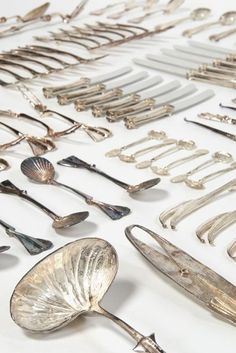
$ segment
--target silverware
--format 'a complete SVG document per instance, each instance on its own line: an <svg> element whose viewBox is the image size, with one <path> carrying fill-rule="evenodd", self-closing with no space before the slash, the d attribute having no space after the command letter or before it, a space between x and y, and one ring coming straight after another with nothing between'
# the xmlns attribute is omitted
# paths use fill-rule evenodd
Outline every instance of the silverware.
<svg viewBox="0 0 236 353"><path fill-rule="evenodd" d="M195 34L199 33L207 29L212 26L218 25L219 24L223 26L225 26L232 25L236 23L236 11L228 11L221 15L217 21L209 22L203 25L187 30L186 29L183 33L183 35L188 37L190 38Z"/></svg>
<svg viewBox="0 0 236 353"><path fill-rule="evenodd" d="M217 42L221 41L221 40L226 38L230 36L235 34L236 32L236 28L234 28L229 30L228 30L215 34L209 36L209 40Z"/></svg>
<svg viewBox="0 0 236 353"><path fill-rule="evenodd" d="M158 32L162 32L171 29L180 24L181 24L186 21L191 20L196 21L200 21L204 20L210 15L211 11L209 8L196 8L198 9L194 9L188 16L162 24L155 27L155 30Z"/></svg>
<svg viewBox="0 0 236 353"><path fill-rule="evenodd" d="M197 189L203 189L205 188L205 184L210 180L212 180L216 178L232 171L236 169L236 162L234 162L229 166L231 167L221 169L215 172L209 174L197 180L191 179L188 176L184 181L186 185L192 188Z"/></svg>
<svg viewBox="0 0 236 353"><path fill-rule="evenodd" d="M95 16L99 16L104 15L106 11L111 9L112 8L122 5L126 3L125 1L120 2L119 0L118 2L117 2L110 4L109 4L102 8L95 10L91 11L90 14L91 15Z"/></svg>
<svg viewBox="0 0 236 353"><path fill-rule="evenodd" d="M5 127L16 135L17 137L16 139L8 143L0 145L0 150L5 150L18 144L22 141L26 141L30 147L34 155L41 155L54 150L56 147L52 140L48 138L32 136L27 134L24 134L18 130L9 125L2 122L0 122L0 126L1 125Z"/></svg>
<svg viewBox="0 0 236 353"><path fill-rule="evenodd" d="M166 211L162 212L159 218L161 225L165 228L167 228L167 221L169 221L170 227L172 230L176 229L176 225L184 218L192 213L208 204L213 201L221 194L227 191L234 190L236 186L236 179L232 179L231 181L218 188L202 197L192 200L186 201L181 203L175 207Z"/></svg>
<svg viewBox="0 0 236 353"><path fill-rule="evenodd" d="M93 85L103 82L109 81L117 77L122 76L131 72L132 70L131 66L126 66L110 72L105 74L101 74L96 76L90 77L85 77L83 76L78 80L71 83L58 86L44 87L43 89L43 93L46 99L47 98L53 98L59 95L59 94L63 94L71 92L75 90L83 88L87 88Z"/></svg>
<svg viewBox="0 0 236 353"><path fill-rule="evenodd" d="M219 315L224 320L226 320L234 324L236 323L236 304L235 300L236 294L236 287L215 272L198 261L182 250L152 231L140 225L131 225L125 229L126 236L131 243L145 258L149 262L158 270L173 281L203 304L207 309ZM153 246L148 245L134 236L132 232L135 227L142 230L152 238L159 246L160 250Z"/></svg>
<svg viewBox="0 0 236 353"><path fill-rule="evenodd" d="M121 154L119 155L119 159L124 162L131 163L137 162L137 157L139 157L146 154L157 150L160 149L169 145L176 144L176 139L163 139L165 140L161 143L153 145L150 146L137 151L130 155Z"/></svg>
<svg viewBox="0 0 236 353"><path fill-rule="evenodd" d="M48 240L37 238L32 237L21 233L19 232L13 227L2 220L0 218L0 225L5 228L5 231L8 236L16 239L20 242L30 255L36 255L51 248L54 245Z"/></svg>
<svg viewBox="0 0 236 353"><path fill-rule="evenodd" d="M28 195L27 191L21 190L14 185L11 181L7 180L6 180L0 183L0 193L8 194L17 196L30 202L39 208L49 216L49 217L53 219L53 223L52 224L53 228L57 229L61 229L69 227L77 224L83 221L88 217L89 213L87 212L79 212L71 214L70 215L61 217L36 200L32 198L32 197Z"/></svg>
<svg viewBox="0 0 236 353"><path fill-rule="evenodd" d="M89 164L86 162L74 156L71 156L58 162L56 163L63 166L65 166L75 168L83 168L90 171L98 174L113 182L114 183L124 189L129 193L131 194L142 191L148 189L149 189L158 184L161 180L162 179L158 178L148 180L136 185L132 185L128 184L109 175L101 170L100 170L93 164Z"/></svg>
<svg viewBox="0 0 236 353"><path fill-rule="evenodd" d="M7 111L8 114L12 114L16 117L21 117L36 121L42 125L47 129L47 136L54 139L63 136L76 132L77 130L81 130L85 132L92 140L96 142L100 142L107 138L112 136L112 132L108 129L103 127L96 127L84 124L56 111L49 109L24 85L18 83L17 87L26 99L31 105L40 115L42 117L53 116L55 115L60 118L70 123L70 127L62 131L55 131L43 122L37 120L37 119L33 118L28 115L23 113L17 114L10 111Z"/></svg>
<svg viewBox="0 0 236 353"><path fill-rule="evenodd" d="M172 178L171 181L171 182L176 183L184 182L187 178L197 173L198 172L203 170L215 164L220 163L228 163L232 162L233 158L231 154L223 151L217 151L212 155L211 159L208 160L202 163L193 169L190 170L184 174L181 174Z"/></svg>
<svg viewBox="0 0 236 353"><path fill-rule="evenodd" d="M93 197L82 192L67 185L61 183L55 180L55 170L53 166L47 159L39 157L31 157L33 158L28 158L24 160L21 164L21 169L22 173L32 180L39 183L53 185L65 188L82 197L88 205L96 206L109 217L113 220L117 220L129 214L130 213L130 209L126 207L114 205L107 204L94 199Z"/></svg>
<svg viewBox="0 0 236 353"><path fill-rule="evenodd" d="M144 15L136 17L133 18L128 20L129 23L133 23L136 24L140 23L146 19L147 18L153 15L158 13L167 14L171 14L183 4L185 0L169 0L168 3L161 8L154 10L151 9L145 12Z"/></svg>
<svg viewBox="0 0 236 353"><path fill-rule="evenodd" d="M121 154L123 152L130 148L134 147L140 144L145 143L151 140L163 140L167 137L165 132L163 131L158 131L152 130L148 132L146 137L140 139L116 149L113 149L106 153L105 156L110 158L113 157L119 157Z"/></svg>
<svg viewBox="0 0 236 353"><path fill-rule="evenodd" d="M169 175L171 170L190 161L194 160L203 156L209 153L209 151L205 149L199 149L192 154L188 156L178 159L170 163L163 167L159 166L152 167L152 170L155 174L163 176Z"/></svg>
<svg viewBox="0 0 236 353"><path fill-rule="evenodd" d="M200 226L196 229L196 234L199 240L203 243L205 243L205 236L208 240L209 244L214 245L215 245L215 240L217 235L225 229L231 225L236 222L236 214L235 210L230 212L226 212L218 215L205 222Z"/></svg>
<svg viewBox="0 0 236 353"><path fill-rule="evenodd" d="M144 169L150 167L153 172L155 173L158 171L158 167L152 167L152 164L157 161L165 157L176 153L182 150L186 150L190 151L196 148L196 145L194 141L190 140L177 140L179 141L175 141L175 146L170 148L159 154L149 160L146 160L135 165L136 168L139 169Z"/></svg>
<svg viewBox="0 0 236 353"><path fill-rule="evenodd" d="M93 116L98 117L106 114L106 117L110 119L119 119L120 110L128 109L128 113L132 109L138 104L142 104L142 101L152 101L153 98L163 96L165 93L173 91L181 86L180 82L177 79L166 84L160 86L151 90L145 91L148 87L144 83L140 85L142 88L141 92L139 87L136 87L139 89L137 95L137 90L133 93L129 95L101 105L94 105L92 108L92 112Z"/></svg>
<svg viewBox="0 0 236 353"><path fill-rule="evenodd" d="M194 124L205 128L216 133L228 138L234 141L236 141L236 135L221 130L208 125L185 118L183 119L187 122L193 123Z"/></svg>
<svg viewBox="0 0 236 353"><path fill-rule="evenodd" d="M234 242L227 250L227 252L230 258L234 260L235 262L236 260L236 242Z"/></svg>
<svg viewBox="0 0 236 353"><path fill-rule="evenodd" d="M220 122L233 125L236 125L236 119L229 117L231 116L224 115L208 113L208 112L206 113L202 113L198 114L198 117L202 119L207 119L205 120ZM219 105L222 107L226 107L221 104ZM227 108L229 108L228 106Z"/></svg>
<svg viewBox="0 0 236 353"><path fill-rule="evenodd" d="M148 353L166 353L157 345L154 335L144 336L122 320L107 311L103 309L100 302L112 283L118 270L118 260L116 251L107 241L97 238L84 238L69 244L54 252L42 260L27 273L16 286L12 295L10 305L11 316L15 323L25 330L35 333L48 333L59 329L68 324L82 315L91 313L108 318L131 336L137 344L136 348L144 351Z"/></svg>

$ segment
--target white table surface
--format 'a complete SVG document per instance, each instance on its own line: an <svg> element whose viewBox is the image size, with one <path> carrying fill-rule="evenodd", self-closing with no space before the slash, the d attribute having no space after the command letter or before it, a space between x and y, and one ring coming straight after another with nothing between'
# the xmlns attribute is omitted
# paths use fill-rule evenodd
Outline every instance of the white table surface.
<svg viewBox="0 0 236 353"><path fill-rule="evenodd" d="M227 353L234 353L236 345L235 328L213 315L149 265L128 242L124 235L124 228L134 223L142 224L154 230L210 267L236 285L236 264L227 257L226 252L227 247L235 238L235 226L231 227L218 238L216 248L201 244L195 235L195 228L204 221L221 212L234 209L235 197L234 193L200 210L179 224L177 232L162 229L157 218L160 212L179 202L202 195L234 177L235 172L209 183L206 191L195 191L178 184L171 184L168 178L163 177L162 182L158 187L139 196L131 197L113 184L88 172L57 167L60 181L69 183L107 202L126 205L132 209L132 214L116 222L111 221L96 209L87 207L80 199L65 191L49 186L42 186L29 182L19 171L21 161L30 155L30 149L24 144L3 154L12 166L10 170L1 173L0 180L9 179L22 189L27 189L30 194L59 213L64 215L77 210L90 210L90 217L88 221L67 231L55 232L51 227L50 219L34 207L17 198L1 194L0 213L1 218L15 226L19 230L31 235L51 239L54 243L54 249L79 238L94 236L101 237L109 241L117 249L120 265L116 280L103 300L104 307L125 320L144 334L156 333L157 340L167 353L198 353L202 352ZM31 258L17 241L7 238L2 230L0 245L11 245L11 251L0 256L0 349L2 353L65 353L81 352L86 353L129 353L134 346L134 342L123 332L105 319L100 318L82 317L67 327L50 335L35 335L22 331L11 319L9 312L9 299L16 284L25 273L46 254ZM57 142L58 150L45 156L54 163L62 158L73 154L95 164L102 169L131 183L135 183L153 176L150 171L140 171L115 159L109 159L104 156L105 152L141 137L150 129L165 130L170 137L192 139L202 148L207 148L212 152L219 150L229 151L236 157L234 142L193 125L184 123L183 117L195 118L197 113L207 111L214 113L230 113L233 117L235 112L221 111L218 105L221 101L228 103L236 94L233 90L196 83L199 89L213 88L216 94L215 98L185 113L181 113L132 131L127 131L121 123L110 125L103 118L95 120L89 112L76 113L71 106L62 107L61 111L85 122L96 125L106 126L112 129L114 137L99 144L92 143L82 132L63 139ZM180 37L181 31L194 25L190 22L171 31L143 42L135 42L112 51L112 55L99 64L67 73L64 78L68 82L83 75L105 72L122 65L130 65L132 57L142 57L147 52L158 53L159 47L171 47L173 42L186 42ZM17 91L0 88L1 108L37 115ZM183 7L172 18L187 14L189 9L207 5L213 9L215 19L224 11L233 9L234 1L199 0L195 1L188 0ZM39 0L33 2L10 0L0 2L0 15L22 14L34 6L43 2ZM1 50L15 47L29 42L33 34L46 34L47 28L43 28L1 40ZM55 101L45 101L41 93L41 86L48 84L56 84L63 81L63 76L36 82L30 86L51 109L59 109ZM62 1L51 0L51 10L71 11L78 0ZM76 23L86 22L88 18L86 13L109 2L91 0L85 12ZM236 37L231 37L219 45L235 48ZM207 35L222 30L216 28L195 38L206 41ZM165 18L151 18L147 25L151 25L165 20ZM178 174L190 167L188 165L175 170L172 175ZM167 82L174 77L160 73ZM226 130L236 133L235 127L225 126ZM167 159L160 163L166 165Z"/></svg>

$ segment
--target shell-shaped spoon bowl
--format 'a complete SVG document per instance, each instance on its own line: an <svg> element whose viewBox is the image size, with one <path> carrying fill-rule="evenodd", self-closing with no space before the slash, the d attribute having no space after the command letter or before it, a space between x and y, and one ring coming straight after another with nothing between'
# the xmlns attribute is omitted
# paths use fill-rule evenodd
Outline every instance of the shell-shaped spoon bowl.
<svg viewBox="0 0 236 353"><path fill-rule="evenodd" d="M95 311L98 307L101 300L113 281L116 275L118 267L118 263L116 251L109 243L104 240L96 238L87 238L70 243L52 253L37 264L25 275L17 285L11 298L10 307L11 316L15 323L26 330L33 332L50 332L65 326L82 314Z"/></svg>
<svg viewBox="0 0 236 353"><path fill-rule="evenodd" d="M49 183L53 180L55 175L55 171L53 166L47 159L40 157L32 157L25 159L21 164L21 169L22 173L28 177L28 178L40 183L45 183L45 184Z"/></svg>

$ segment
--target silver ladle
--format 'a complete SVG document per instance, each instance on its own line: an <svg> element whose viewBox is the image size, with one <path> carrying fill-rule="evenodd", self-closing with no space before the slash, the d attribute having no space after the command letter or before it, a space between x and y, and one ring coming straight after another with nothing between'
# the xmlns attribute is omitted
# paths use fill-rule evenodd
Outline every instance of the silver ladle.
<svg viewBox="0 0 236 353"><path fill-rule="evenodd" d="M12 295L10 303L10 310L11 316L15 323L22 328L32 333L49 333L64 327L74 320L79 320L81 315L94 314L108 318L131 336L136 342L135 350L150 353L165 353L156 342L154 334L147 336L141 334L125 322L104 309L101 305L101 301L115 278L118 268L118 257L114 248L107 241L97 238L85 238L74 242L70 243L49 255L32 268L21 280L17 285Z"/></svg>
<svg viewBox="0 0 236 353"><path fill-rule="evenodd" d="M211 27L219 24L225 26L232 25L236 23L236 11L228 11L230 12L226 12L220 16L220 17L217 21L209 22L203 25L187 30L186 29L183 33L183 35L190 38L195 34L199 33Z"/></svg>
<svg viewBox="0 0 236 353"><path fill-rule="evenodd" d="M0 193L15 195L20 197L30 202L35 205L48 215L49 217L53 219L53 223L52 224L53 228L58 229L63 229L77 224L81 222L87 218L89 214L88 212L79 212L71 214L67 216L62 217L58 215L39 202L34 199L27 194L27 191L21 190L14 185L11 181L7 180L6 180L0 183Z"/></svg>
<svg viewBox="0 0 236 353"><path fill-rule="evenodd" d="M114 205L107 204L94 199L93 197L82 192L67 185L61 183L55 180L55 170L51 162L44 158L38 157L31 157L24 160L21 165L21 169L22 173L32 180L39 183L53 185L57 186L62 187L69 190L85 199L86 203L89 205L93 205L98 207L102 211L109 217L113 220L119 219L129 214L130 213L130 209L126 207Z"/></svg>
<svg viewBox="0 0 236 353"><path fill-rule="evenodd" d="M86 162L74 156L69 157L58 162L56 162L60 165L75 168L83 168L100 175L111 181L117 185L124 189L129 193L131 194L142 191L148 189L149 189L158 184L161 180L162 179L158 178L151 179L136 185L131 185L117 179L100 170L94 165L89 164Z"/></svg>

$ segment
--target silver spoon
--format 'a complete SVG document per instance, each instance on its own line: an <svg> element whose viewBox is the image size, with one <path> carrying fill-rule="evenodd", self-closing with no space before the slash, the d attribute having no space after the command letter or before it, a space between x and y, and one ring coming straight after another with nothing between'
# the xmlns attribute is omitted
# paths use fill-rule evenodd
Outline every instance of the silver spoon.
<svg viewBox="0 0 236 353"><path fill-rule="evenodd" d="M127 21L130 23L138 24L145 20L147 18L157 13L170 14L180 7L184 2L186 0L169 0L168 2L163 8L155 10L151 10L147 11L144 15L130 19Z"/></svg>
<svg viewBox="0 0 236 353"><path fill-rule="evenodd" d="M7 251L10 249L10 246L0 246L0 253Z"/></svg>
<svg viewBox="0 0 236 353"><path fill-rule="evenodd" d="M160 32L165 31L171 29L180 24L186 21L191 20L196 21L200 21L204 20L210 15L211 11L209 8L198 8L194 10L187 16L176 20L175 20L159 25L155 27L155 32Z"/></svg>
<svg viewBox="0 0 236 353"><path fill-rule="evenodd" d="M215 172L211 173L200 179L196 180L190 179L191 178L186 178L185 183L188 186L195 189L204 189L204 185L206 184L208 180L214 179L219 176L223 175L236 169L236 162L233 162L230 167L219 170Z"/></svg>
<svg viewBox="0 0 236 353"><path fill-rule="evenodd" d="M148 353L165 353L156 342L154 334L148 336L144 336L125 322L103 308L101 302L103 298L116 276L118 269L118 257L116 251L113 246L103 239L95 238L85 238L70 243L49 255L33 267L21 280L17 285L11 297L10 308L11 316L15 323L23 329L35 334L49 333L64 327L75 320L79 320L82 315L91 314L105 317L117 325L129 335L136 343L135 350ZM105 344L108 342L105 337Z"/></svg>
<svg viewBox="0 0 236 353"><path fill-rule="evenodd" d="M109 217L113 220L119 219L129 214L130 213L130 209L126 207L114 205L107 204L96 200L92 197L82 192L67 185L60 183L54 179L55 177L55 170L51 162L44 158L40 157L31 157L24 160L21 165L21 169L22 173L32 180L39 183L53 185L65 188L80 196L85 199L86 203L89 205L93 205L98 207L102 211Z"/></svg>
<svg viewBox="0 0 236 353"><path fill-rule="evenodd" d="M191 140L180 140L176 142L176 146L171 148L156 156L149 160L144 161L137 164L136 165L135 167L138 169L144 169L150 167L155 173L155 167L152 167L152 164L156 161L160 159L175 153L181 150L192 150L196 148L195 142Z"/></svg>
<svg viewBox="0 0 236 353"><path fill-rule="evenodd" d="M174 161L163 167L159 167L159 166L152 167L152 171L156 174L164 176L165 175L169 175L170 170L174 168L184 164L188 162L198 158L209 153L209 151L205 149L200 149L196 151L193 154L180 159L178 159Z"/></svg>
<svg viewBox="0 0 236 353"><path fill-rule="evenodd" d="M0 183L0 193L15 195L26 200L30 202L39 208L44 212L51 218L53 219L53 225L52 223L53 228L58 229L63 229L77 224L81 222L87 218L89 214L88 212L79 212L75 213L65 216L62 217L58 215L39 202L34 199L28 195L26 191L21 190L8 180L6 180Z"/></svg>
<svg viewBox="0 0 236 353"><path fill-rule="evenodd" d="M193 169L188 171L187 173L176 176L171 179L171 182L176 183L184 182L188 177L193 175L200 171L201 171L217 163L227 163L232 162L233 158L231 154L223 151L217 151L212 155L211 159L208 160L203 163L202 163Z"/></svg>
<svg viewBox="0 0 236 353"><path fill-rule="evenodd" d="M159 183L161 179L157 178L151 179L136 185L131 185L117 179L100 170L95 166L97 165L91 165L84 161L74 156L69 157L58 162L56 162L60 165L75 168L83 168L100 175L111 181L117 185L124 189L129 193L131 194L145 190L151 188Z"/></svg>
<svg viewBox="0 0 236 353"><path fill-rule="evenodd" d="M162 140L166 138L167 137L165 132L161 131L156 131L152 130L148 132L147 136L143 138L133 142L127 145L125 145L117 149L114 149L110 151L105 154L106 157L116 157L120 156L122 152L130 148L149 141L152 140Z"/></svg>
<svg viewBox="0 0 236 353"><path fill-rule="evenodd" d="M230 12L226 12L220 16L220 17L217 21L209 22L203 25L187 30L186 30L183 32L183 36L190 38L195 34L199 33L207 29L212 26L218 25L219 24L223 26L225 26L232 25L236 23L236 11L228 11Z"/></svg>
<svg viewBox="0 0 236 353"><path fill-rule="evenodd" d="M13 227L2 220L0 218L0 225L4 227L7 235L16 239L21 243L31 256L32 255L36 255L51 248L53 245L51 241L43 239L36 238L23 234L19 232Z"/></svg>

